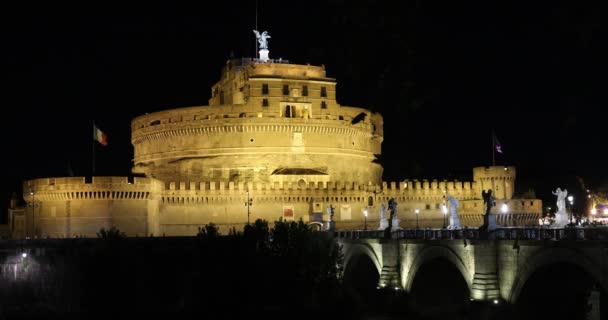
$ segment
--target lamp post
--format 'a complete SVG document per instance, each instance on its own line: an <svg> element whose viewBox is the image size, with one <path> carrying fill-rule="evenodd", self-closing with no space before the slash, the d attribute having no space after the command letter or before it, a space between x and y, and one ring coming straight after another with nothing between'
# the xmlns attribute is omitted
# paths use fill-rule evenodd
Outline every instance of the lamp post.
<svg viewBox="0 0 608 320"><path fill-rule="evenodd" d="M35 231L36 227L35 226L35 193L32 191L31 190L29 194L32 196L32 231L34 237L36 233Z"/></svg>
<svg viewBox="0 0 608 320"><path fill-rule="evenodd" d="M420 228L419 227L419 209L415 209L416 219L416 229Z"/></svg>
<svg viewBox="0 0 608 320"><path fill-rule="evenodd" d="M367 230L367 222L368 210L366 209L364 209L364 230Z"/></svg>
<svg viewBox="0 0 608 320"><path fill-rule="evenodd" d="M574 199L572 195L568 196L567 198L570 204L570 224L572 224L573 210L573 203Z"/></svg>
<svg viewBox="0 0 608 320"><path fill-rule="evenodd" d="M246 203L245 201L245 205L247 208L247 224L250 225L250 206L252 206L252 198L249 197L249 191L247 190L246 192L247 196Z"/></svg>
<svg viewBox="0 0 608 320"><path fill-rule="evenodd" d="M443 228L445 229L447 226L446 225L447 211L447 207L444 202L443 206L442 204L443 218Z"/></svg>

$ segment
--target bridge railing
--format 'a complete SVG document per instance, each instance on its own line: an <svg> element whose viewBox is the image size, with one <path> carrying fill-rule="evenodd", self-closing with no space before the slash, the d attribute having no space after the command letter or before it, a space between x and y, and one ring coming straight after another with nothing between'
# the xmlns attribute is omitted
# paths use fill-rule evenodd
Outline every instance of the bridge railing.
<svg viewBox="0 0 608 320"><path fill-rule="evenodd" d="M478 228L448 229L433 229L429 228L421 229L404 229L396 230L391 233L391 239L406 239L439 240L474 239L481 239L482 237L486 239L509 240L552 240L556 241L563 240L608 240L608 228L604 227L592 227L588 228L578 227L554 228L530 227L509 227L507 228L497 228L485 234L481 233ZM336 236L340 238L351 239L376 239L385 238L384 230L340 230L335 232Z"/></svg>

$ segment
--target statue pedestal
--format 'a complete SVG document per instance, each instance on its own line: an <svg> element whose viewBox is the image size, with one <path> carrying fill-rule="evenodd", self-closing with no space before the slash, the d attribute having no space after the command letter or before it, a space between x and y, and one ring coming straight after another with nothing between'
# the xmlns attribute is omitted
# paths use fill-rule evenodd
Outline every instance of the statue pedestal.
<svg viewBox="0 0 608 320"><path fill-rule="evenodd" d="M267 49L263 49L259 50L259 60L263 62L267 62L269 59L269 50Z"/></svg>
<svg viewBox="0 0 608 320"><path fill-rule="evenodd" d="M335 229L335 222L333 221L328 221L327 224L327 230L330 231L334 231Z"/></svg>
<svg viewBox="0 0 608 320"><path fill-rule="evenodd" d="M566 212L564 211L560 211L562 212L557 212L555 215L555 220L553 224L551 225L554 227L558 227L560 228L566 226L569 222L568 216Z"/></svg>
<svg viewBox="0 0 608 320"><path fill-rule="evenodd" d="M388 219L384 219L386 218L380 220L380 225L378 229L379 230L386 230L384 229L388 228Z"/></svg>
<svg viewBox="0 0 608 320"><path fill-rule="evenodd" d="M487 231L491 231L497 229L496 218L497 217L493 214L485 214L484 217L484 224L480 227L484 230Z"/></svg>
<svg viewBox="0 0 608 320"><path fill-rule="evenodd" d="M461 227L458 215L452 214L450 217L450 223L449 228L452 229L457 229L461 228Z"/></svg>
<svg viewBox="0 0 608 320"><path fill-rule="evenodd" d="M400 219L396 218L393 218L392 221L392 226L391 231L399 230L403 229L400 226ZM387 226L388 228L388 225Z"/></svg>

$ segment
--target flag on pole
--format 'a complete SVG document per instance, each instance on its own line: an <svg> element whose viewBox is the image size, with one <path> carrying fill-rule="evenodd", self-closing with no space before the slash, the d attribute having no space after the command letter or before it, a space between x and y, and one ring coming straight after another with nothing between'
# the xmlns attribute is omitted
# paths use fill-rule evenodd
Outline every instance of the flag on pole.
<svg viewBox="0 0 608 320"><path fill-rule="evenodd" d="M107 146L108 142L107 139L107 135L102 131L94 125L93 131L94 135L94 140L100 143L101 145L106 146Z"/></svg>
<svg viewBox="0 0 608 320"><path fill-rule="evenodd" d="M495 135L493 136L494 142L494 143L496 151L497 152L501 154L503 153L502 151L502 147L500 143L497 139Z"/></svg>

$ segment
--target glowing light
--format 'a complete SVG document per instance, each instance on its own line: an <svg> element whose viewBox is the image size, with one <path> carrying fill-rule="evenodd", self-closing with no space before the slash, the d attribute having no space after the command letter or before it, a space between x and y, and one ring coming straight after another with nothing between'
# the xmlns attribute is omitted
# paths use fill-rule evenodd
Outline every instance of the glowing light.
<svg viewBox="0 0 608 320"><path fill-rule="evenodd" d="M499 303L498 299L494 299L493 302L494 304L498 304Z"/></svg>
<svg viewBox="0 0 608 320"><path fill-rule="evenodd" d="M604 215L608 215L608 208L606 209L604 209L603 212Z"/></svg>
<svg viewBox="0 0 608 320"><path fill-rule="evenodd" d="M591 211L592 216L593 215L596 215L597 213L597 211L594 207Z"/></svg>
<svg viewBox="0 0 608 320"><path fill-rule="evenodd" d="M417 215L419 214L419 209L415 209L416 216Z"/></svg>
<svg viewBox="0 0 608 320"><path fill-rule="evenodd" d="M442 210L444 215L447 214L447 206L446 205L442 205Z"/></svg>
<svg viewBox="0 0 608 320"><path fill-rule="evenodd" d="M505 203L503 203L501 207L501 212L503 213L507 213L508 211L508 205Z"/></svg>
<svg viewBox="0 0 608 320"><path fill-rule="evenodd" d="M366 208L364 211L364 216L367 217L368 217L368 212Z"/></svg>
<svg viewBox="0 0 608 320"><path fill-rule="evenodd" d="M27 253L22 253L22 258L27 258Z"/></svg>

